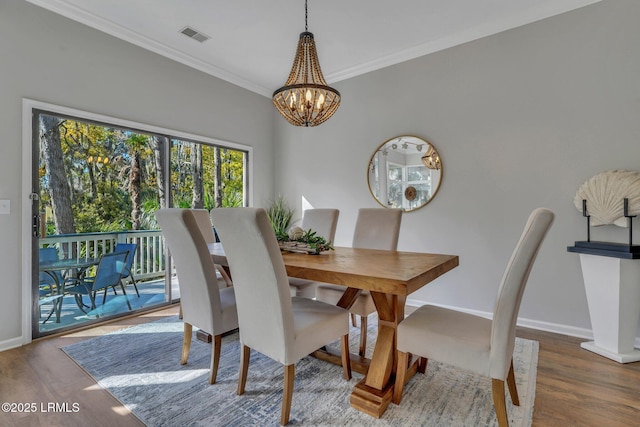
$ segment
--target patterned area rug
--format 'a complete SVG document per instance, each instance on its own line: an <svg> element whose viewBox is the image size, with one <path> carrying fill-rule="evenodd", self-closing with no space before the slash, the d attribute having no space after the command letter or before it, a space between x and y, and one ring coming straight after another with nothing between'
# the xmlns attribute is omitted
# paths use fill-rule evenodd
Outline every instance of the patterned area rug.
<svg viewBox="0 0 640 427"><path fill-rule="evenodd" d="M182 323L177 317L136 326L64 347L64 351L106 389L148 426L279 426L282 397L283 366L252 350L245 395L236 396L239 360L239 344L237 332L223 338L220 365L216 384L210 386L207 380L211 351L211 346L194 338L188 364L179 364L182 341ZM351 382L343 380L341 368L307 356L297 363L293 399L289 426L497 426L491 395L491 380L432 361L428 363L426 375L416 374L406 386L401 405L391 404L380 419L375 419L350 407L349 396L352 388L363 376L354 372ZM511 426L530 426L533 408L538 350L538 342L517 338L514 358L514 366L521 406L513 406L507 395L507 409ZM375 339L376 322L373 315L369 320L369 356ZM352 328L351 343L353 352L357 354L358 328Z"/></svg>

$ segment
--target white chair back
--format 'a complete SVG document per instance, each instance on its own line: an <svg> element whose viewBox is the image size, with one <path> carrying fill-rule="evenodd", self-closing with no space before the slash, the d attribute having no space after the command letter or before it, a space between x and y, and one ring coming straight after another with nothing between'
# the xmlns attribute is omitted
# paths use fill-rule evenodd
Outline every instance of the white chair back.
<svg viewBox="0 0 640 427"><path fill-rule="evenodd" d="M165 239L165 243L175 261L175 267L177 271L184 322L204 329L213 336L226 332L217 330L223 323L218 281L215 267L204 237L193 213L188 209L168 208L157 210L156 217Z"/></svg>
<svg viewBox="0 0 640 427"><path fill-rule="evenodd" d="M288 365L297 361L294 354L288 354L295 350L294 341L292 304L287 274L275 234L270 224L265 210L261 208L226 208L212 210L212 217L225 252L233 279L236 297L241 341L243 345L257 349L267 356L283 364Z"/></svg>
<svg viewBox="0 0 640 427"><path fill-rule="evenodd" d="M316 208L318 209L308 209L304 211L301 227L304 231L308 231L310 229L315 232L317 236L322 236L327 242L334 242L339 213L339 209Z"/></svg>
<svg viewBox="0 0 640 427"><path fill-rule="evenodd" d="M397 250L398 239L402 216L402 209L373 208L361 208L359 210L354 233L352 246L355 248L360 248L386 250Z"/></svg>
<svg viewBox="0 0 640 427"><path fill-rule="evenodd" d="M541 245L554 219L554 215L551 210L544 208L538 208L531 213L504 273L501 284L498 291L497 300L494 310L491 335L491 377L496 378L505 378L509 369L515 344L516 323L520 305L528 278Z"/></svg>
<svg viewBox="0 0 640 427"><path fill-rule="evenodd" d="M212 225L209 213L206 209L191 209L191 213L192 212L200 230L207 244L215 243L216 239L213 230L213 225Z"/></svg>

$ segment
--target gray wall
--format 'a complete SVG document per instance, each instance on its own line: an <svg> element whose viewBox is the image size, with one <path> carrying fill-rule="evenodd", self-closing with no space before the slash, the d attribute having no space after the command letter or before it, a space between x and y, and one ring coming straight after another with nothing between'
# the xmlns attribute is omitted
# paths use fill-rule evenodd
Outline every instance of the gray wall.
<svg viewBox="0 0 640 427"><path fill-rule="evenodd" d="M349 246L358 207L377 207L366 186L366 168L370 156L379 144L396 135L415 134L431 141L439 151L444 163L444 179L436 199L425 208L404 216L399 249L460 254L460 266L413 295L413 303L431 302L484 312L491 312L500 276L530 211L537 206L550 207L558 217L544 245L526 291L520 314L525 325L588 336L590 325L578 257L566 252L566 246L585 238L585 223L571 202L577 189L588 178L606 169L640 169L640 50L639 1L611 0L335 84L343 95L343 104L333 118L318 128L292 128L273 111L270 100L193 70L19 0L5 0L0 3L0 132L0 199L11 199L12 214L0 216L1 253L0 346L20 336L21 316L21 159L22 154L21 111L23 97L253 146L255 157L255 205L260 205L275 192L284 194L297 205L300 216L303 196L314 207L338 207L341 212L335 244ZM624 241L626 230L609 227L592 231L594 239Z"/></svg>
<svg viewBox="0 0 640 427"><path fill-rule="evenodd" d="M541 205L550 208L558 215L531 275L520 313L522 324L579 335L588 335L591 329L578 255L566 252L566 247L586 238L586 223L572 204L577 188L591 176L609 169L640 170L640 2L628 0L606 1L335 84L344 101L334 117L318 128L296 129L279 120L276 132L276 188L296 203L300 216L303 196L314 207L335 207L341 210L335 244L349 246L358 207L379 207L367 189L366 172L369 158L380 143L397 135L413 134L431 141L441 154L445 170L442 185L435 199L423 209L404 215L398 249L460 254L460 266L413 295L413 304L428 302L491 313L502 272L531 210ZM594 240L626 241L626 230L610 226L592 230Z"/></svg>
<svg viewBox="0 0 640 427"><path fill-rule="evenodd" d="M21 335L22 298L21 267L21 251L25 243L20 240L23 214L21 209L22 193L22 99L27 98L81 110L252 146L255 159L254 203L260 205L273 194L273 114L270 100L107 35L20 0L1 0L0 5L0 134L0 199L10 199L11 215L0 215L0 272L0 349L15 342Z"/></svg>

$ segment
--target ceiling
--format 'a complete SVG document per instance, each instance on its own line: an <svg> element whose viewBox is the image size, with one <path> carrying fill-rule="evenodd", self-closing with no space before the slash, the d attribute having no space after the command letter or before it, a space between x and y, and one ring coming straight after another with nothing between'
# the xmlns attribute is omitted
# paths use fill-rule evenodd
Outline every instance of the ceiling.
<svg viewBox="0 0 640 427"><path fill-rule="evenodd" d="M270 97L274 90L283 85L290 71L299 35L304 29L304 0L25 0L54 12L257 93ZM601 0L321 0L308 0L308 30L314 34L322 70L327 81L332 83L578 8ZM180 33L187 26L211 38L200 43Z"/></svg>

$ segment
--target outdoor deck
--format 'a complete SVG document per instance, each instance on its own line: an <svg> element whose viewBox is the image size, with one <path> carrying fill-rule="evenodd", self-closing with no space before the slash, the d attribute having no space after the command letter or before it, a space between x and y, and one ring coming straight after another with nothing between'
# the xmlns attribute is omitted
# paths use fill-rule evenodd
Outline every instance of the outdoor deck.
<svg viewBox="0 0 640 427"><path fill-rule="evenodd" d="M82 312L76 303L73 295L67 295L63 297L59 323L57 323L55 313L46 320L53 307L50 303L41 305L40 332L49 332L75 325L79 326L89 321L104 317L131 312L127 305L125 297L120 290L116 296L112 290L108 291L105 305L102 304L102 293L96 297L96 309L87 313ZM140 296L138 297L133 286L129 282L125 282L127 295L133 311L148 308L165 303L164 278L145 281L136 281ZM172 281L172 296L174 300L180 297L177 279L174 274ZM86 295L84 299L85 304L90 303Z"/></svg>

